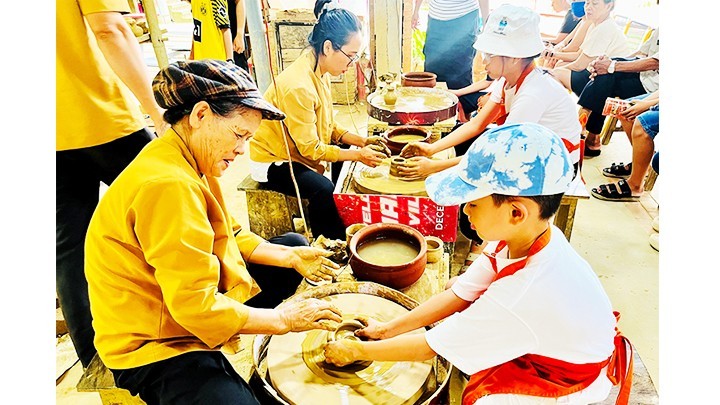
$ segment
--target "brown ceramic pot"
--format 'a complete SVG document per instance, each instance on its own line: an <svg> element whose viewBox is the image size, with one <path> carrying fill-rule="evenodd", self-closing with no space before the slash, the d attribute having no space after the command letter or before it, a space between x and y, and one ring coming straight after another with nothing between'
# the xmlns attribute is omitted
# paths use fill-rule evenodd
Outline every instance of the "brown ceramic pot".
<svg viewBox="0 0 720 405"><path fill-rule="evenodd" d="M401 151L410 141L397 138L405 135L413 135L422 136L422 138L417 141L426 142L430 140L432 134L426 129L420 126L408 125L404 125L390 129L384 133L387 145L393 155L399 155Z"/></svg>
<svg viewBox="0 0 720 405"><path fill-rule="evenodd" d="M437 75L433 73L429 72L409 72L401 75L401 85L407 87L427 87L431 88L435 87L436 83Z"/></svg>
<svg viewBox="0 0 720 405"><path fill-rule="evenodd" d="M356 233L350 241L350 258L349 263L355 276L358 280L371 281L393 288L400 289L410 286L421 277L425 269L427 261L427 249L424 237L420 232L413 228L404 224L379 223L369 225ZM384 265L368 262L358 255L358 248L365 243L384 239L394 239L404 241L409 243L418 250L417 256L409 262L396 265Z"/></svg>

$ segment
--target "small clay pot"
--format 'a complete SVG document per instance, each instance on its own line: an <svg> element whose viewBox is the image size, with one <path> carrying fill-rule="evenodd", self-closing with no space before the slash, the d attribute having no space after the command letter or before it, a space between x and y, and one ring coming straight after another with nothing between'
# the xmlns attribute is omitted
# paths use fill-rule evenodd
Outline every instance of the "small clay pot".
<svg viewBox="0 0 720 405"><path fill-rule="evenodd" d="M441 260L443 256L443 242L440 238L433 236L427 236L425 237L427 248L427 263L433 263L437 262Z"/></svg>
<svg viewBox="0 0 720 405"><path fill-rule="evenodd" d="M352 238L356 232L363 228L367 226L367 224L363 223L356 223L347 227L345 232L346 234L346 241L347 245L349 245Z"/></svg>
<svg viewBox="0 0 720 405"><path fill-rule="evenodd" d="M407 225L388 223L375 223L367 226L356 233L349 244L351 254L349 263L355 276L359 280L372 281L396 289L401 289L409 286L418 280L422 275L425 269L427 261L427 250L424 236L417 230ZM368 262L358 255L358 250L364 243L384 239L393 239L407 242L418 250L418 254L410 262L394 265L385 265Z"/></svg>
<svg viewBox="0 0 720 405"><path fill-rule="evenodd" d="M402 86L407 87L427 87L431 88L435 87L436 83L437 75L433 73L429 72L409 72L401 75L401 82Z"/></svg>
<svg viewBox="0 0 720 405"><path fill-rule="evenodd" d="M354 332L359 329L363 329L365 326L362 322L356 319L349 320L345 320L339 324L335 330L329 332L327 337L327 341L331 342L342 339L348 339L358 341L362 340L361 338L356 336Z"/></svg>
<svg viewBox="0 0 720 405"><path fill-rule="evenodd" d="M426 129L420 126L408 125L404 125L402 126L398 126L388 130L383 135L387 141L387 145L393 155L399 155L404 146L410 142L417 141L426 142L431 138L431 133ZM406 140L401 138L408 135L415 135L417 139L413 140Z"/></svg>
<svg viewBox="0 0 720 405"><path fill-rule="evenodd" d="M399 167L405 164L405 158L399 156L395 156L391 158L390 163L390 175L397 177L401 177L399 171L398 172Z"/></svg>
<svg viewBox="0 0 720 405"><path fill-rule="evenodd" d="M430 136L428 139L427 143L432 143L436 142L441 139L442 135L439 131L431 131Z"/></svg>
<svg viewBox="0 0 720 405"><path fill-rule="evenodd" d="M390 87L392 88L388 88L383 96L384 101L386 105L390 106L394 106L396 103L398 98L398 94L396 92L394 87Z"/></svg>

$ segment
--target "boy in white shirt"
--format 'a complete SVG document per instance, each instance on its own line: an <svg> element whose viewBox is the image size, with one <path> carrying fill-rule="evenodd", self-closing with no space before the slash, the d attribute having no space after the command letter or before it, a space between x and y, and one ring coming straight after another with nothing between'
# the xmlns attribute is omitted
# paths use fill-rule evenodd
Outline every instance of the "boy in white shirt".
<svg viewBox="0 0 720 405"><path fill-rule="evenodd" d="M422 361L440 355L471 377L463 395L463 404L555 403L560 397L564 403L583 404L604 401L614 383L622 382L620 403L628 398L630 385L624 383L633 370L626 367L627 353L626 339L616 332L616 316L600 282L588 263L573 250L561 231L549 223L573 177L573 169L569 155L559 136L539 124L524 123L501 126L490 130L476 140L458 165L426 179L427 194L439 205L456 205L467 201L465 211L478 235L489 242L482 256L447 290L435 296L408 313L386 323L365 319L366 327L357 331L356 335L379 340L363 342L343 340L325 346L326 361L341 366L359 360L398 361ZM446 320L424 334L402 334L442 320Z"/></svg>

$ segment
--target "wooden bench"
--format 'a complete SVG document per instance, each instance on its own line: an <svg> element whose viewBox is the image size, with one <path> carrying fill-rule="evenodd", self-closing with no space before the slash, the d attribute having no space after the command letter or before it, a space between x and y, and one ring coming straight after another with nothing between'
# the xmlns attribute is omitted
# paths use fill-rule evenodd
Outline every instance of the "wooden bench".
<svg viewBox="0 0 720 405"><path fill-rule="evenodd" d="M293 218L301 218L297 198L274 191L263 188L260 183L256 182L249 175L237 186L237 190L245 192L250 229L253 233L257 234L266 239L289 232L296 232L303 233L294 226ZM303 199L304 212L307 214L308 210L308 201Z"/></svg>
<svg viewBox="0 0 720 405"><path fill-rule="evenodd" d="M570 240L574 223L574 218L577 206L578 199L589 199L590 195L587 190L581 176L578 174L571 184L568 190L563 197L559 208L554 218L554 224L563 231L567 240Z"/></svg>

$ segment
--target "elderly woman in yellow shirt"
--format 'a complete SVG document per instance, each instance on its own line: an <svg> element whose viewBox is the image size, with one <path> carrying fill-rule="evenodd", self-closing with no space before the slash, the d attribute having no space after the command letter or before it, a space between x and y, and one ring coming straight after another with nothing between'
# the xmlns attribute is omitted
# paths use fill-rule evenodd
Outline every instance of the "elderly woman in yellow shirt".
<svg viewBox="0 0 720 405"><path fill-rule="evenodd" d="M330 0L317 0L314 11L318 21L309 37L311 48L305 52L276 78L276 87L271 85L265 94L265 99L288 114L285 122L290 137L285 136L281 123L276 121L264 121L250 143L251 175L254 180L263 184L266 188L292 196L296 195L290 172L290 162L302 198L309 200L307 219L313 235L345 240L344 228L333 199L334 182L323 175L331 162L344 161L359 161L372 167L377 166L386 155L381 152L364 137L349 132L338 125L334 120L329 75L342 75L358 58L361 45L361 26L356 16L347 10L332 7ZM334 144L358 145L359 149L343 149Z"/></svg>
<svg viewBox="0 0 720 405"><path fill-rule="evenodd" d="M109 187L93 215L86 238L86 271L97 353L114 376L116 385L140 396L147 404L258 403L248 386L218 349L239 334L277 334L331 326L320 320L341 321L340 312L326 302L312 299L296 304L281 304L269 310L294 292L302 276L315 281L331 278L332 270L338 266L325 257L329 252L307 246L307 239L291 233L271 240L288 246L271 243L239 227L228 211L217 179L243 151L262 119L279 120L285 115L264 100L246 71L230 63L208 59L201 61L177 62L160 71L152 83L156 100L166 111L164 117L172 127L161 137L149 143Z"/></svg>

